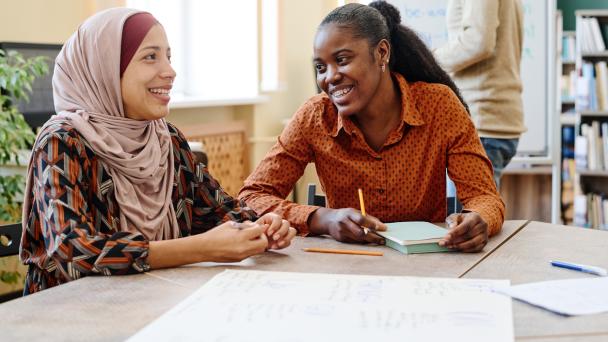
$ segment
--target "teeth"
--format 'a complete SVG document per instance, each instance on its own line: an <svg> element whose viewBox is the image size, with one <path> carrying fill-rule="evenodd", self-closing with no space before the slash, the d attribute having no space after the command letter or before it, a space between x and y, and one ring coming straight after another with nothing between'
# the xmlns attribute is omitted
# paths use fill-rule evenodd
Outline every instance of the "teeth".
<svg viewBox="0 0 608 342"><path fill-rule="evenodd" d="M350 87L348 88L342 89L334 92L333 95L335 97L341 97L349 93L352 89L352 87Z"/></svg>
<svg viewBox="0 0 608 342"><path fill-rule="evenodd" d="M149 91L156 94L168 95L170 91L171 90L159 88L150 88Z"/></svg>

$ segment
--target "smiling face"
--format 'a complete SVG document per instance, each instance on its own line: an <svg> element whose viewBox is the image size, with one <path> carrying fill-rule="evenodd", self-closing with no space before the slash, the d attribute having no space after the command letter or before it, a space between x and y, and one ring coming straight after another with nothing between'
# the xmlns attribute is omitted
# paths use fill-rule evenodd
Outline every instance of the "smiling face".
<svg viewBox="0 0 608 342"><path fill-rule="evenodd" d="M121 91L125 116L137 120L156 120L164 117L169 113L168 105L170 98L169 94L176 75L170 63L170 47L163 27L157 24L151 28L141 43L127 67L121 79Z"/></svg>
<svg viewBox="0 0 608 342"><path fill-rule="evenodd" d="M326 24L319 29L316 35L314 45L314 63L317 74L317 84L329 97L336 106L340 115L347 116L367 111L368 107L375 97L379 88L382 75L381 66L382 51L375 47L371 53L368 41L363 38L355 38L350 29L333 24Z"/></svg>

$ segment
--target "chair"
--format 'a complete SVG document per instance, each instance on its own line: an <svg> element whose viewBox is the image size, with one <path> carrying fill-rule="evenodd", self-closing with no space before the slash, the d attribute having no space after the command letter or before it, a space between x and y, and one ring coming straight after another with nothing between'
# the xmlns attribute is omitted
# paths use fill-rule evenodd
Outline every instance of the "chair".
<svg viewBox="0 0 608 342"><path fill-rule="evenodd" d="M446 196L447 208L446 217L453 213L457 213L462 211L462 205L456 196L448 196L447 198Z"/></svg>
<svg viewBox="0 0 608 342"><path fill-rule="evenodd" d="M0 225L0 257L18 256L19 252L19 248L21 240L22 228L21 223L14 223L16 224ZM9 300L21 297L23 291L19 290L20 291L16 291L3 294L0 295L0 303L5 302Z"/></svg>
<svg viewBox="0 0 608 342"><path fill-rule="evenodd" d="M222 186L231 196L235 196L242 186L248 172L248 140L246 134L246 124L242 121L231 121L233 122L211 123L178 127L189 142L200 142L208 160L208 169L212 176L217 179Z"/></svg>
<svg viewBox="0 0 608 342"><path fill-rule="evenodd" d="M308 188L307 203L309 205L324 207L326 206L326 199L324 195L317 195L316 192L316 184L308 184Z"/></svg>

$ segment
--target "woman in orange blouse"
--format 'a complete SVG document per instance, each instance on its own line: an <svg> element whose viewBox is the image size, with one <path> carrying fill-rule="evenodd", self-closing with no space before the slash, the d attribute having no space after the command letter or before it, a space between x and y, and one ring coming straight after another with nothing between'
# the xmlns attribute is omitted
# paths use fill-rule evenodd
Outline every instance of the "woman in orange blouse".
<svg viewBox="0 0 608 342"><path fill-rule="evenodd" d="M176 75L170 63L170 48L163 28L151 14L124 8L113 8L99 13L85 21L66 43L57 58L53 80L54 100L57 113L42 129L34 146L28 174L26 197L24 203L21 259L29 266L24 293L32 293L88 275L128 274L204 261L238 261L266 250L286 248L296 232L277 214L268 214L258 218L253 211L228 195L202 165L195 165L188 145L180 131L165 121L172 84Z"/></svg>
<svg viewBox="0 0 608 342"><path fill-rule="evenodd" d="M431 53L413 31L401 25L398 9L386 3L377 1L368 5L348 4L332 11L320 24L314 42L314 63L317 73L317 83L324 93L311 98L298 110L272 149L246 181L238 196L259 213L276 212L285 216L302 235L328 234L342 242L381 242L375 234L366 234L362 227L384 229L384 222L421 220L435 222L447 221L452 229L439 244L462 251L480 251L491 236L500 230L504 219L504 205L497 192L492 176L492 167L483 149L465 104L452 80L436 63ZM327 197L328 208L300 205L284 200L309 162L314 162L319 179ZM446 219L446 169L454 182L465 210ZM358 210L357 188L363 189L368 216L363 216Z"/></svg>

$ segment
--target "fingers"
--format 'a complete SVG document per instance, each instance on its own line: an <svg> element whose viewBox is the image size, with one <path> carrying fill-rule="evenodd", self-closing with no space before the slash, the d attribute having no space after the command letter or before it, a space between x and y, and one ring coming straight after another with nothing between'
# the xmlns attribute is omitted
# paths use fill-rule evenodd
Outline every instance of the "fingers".
<svg viewBox="0 0 608 342"><path fill-rule="evenodd" d="M471 239L463 242L455 246L455 248L463 252L478 252L482 250L485 246L486 245L488 240L487 235L484 236L484 234L479 234L481 235L477 235Z"/></svg>
<svg viewBox="0 0 608 342"><path fill-rule="evenodd" d="M338 241L349 242L351 243L356 242L361 242L365 241L365 233L363 229L356 223L346 218L338 223L339 227L338 236L334 236Z"/></svg>
<svg viewBox="0 0 608 342"><path fill-rule="evenodd" d="M269 245L267 236L263 233L263 229L262 231L258 237L258 238L248 241L251 247L251 255L256 254L262 253L268 249Z"/></svg>
<svg viewBox="0 0 608 342"><path fill-rule="evenodd" d="M260 217L256 222L256 223L267 224L268 228L266 232L267 236L271 236L282 227L282 217L274 213L268 213Z"/></svg>
<svg viewBox="0 0 608 342"><path fill-rule="evenodd" d="M371 230L369 230L369 231L365 236L365 241L367 242L376 244L381 245L385 244L385 241L384 237L381 236Z"/></svg>
<svg viewBox="0 0 608 342"><path fill-rule="evenodd" d="M439 243L439 245L460 250L464 252L476 252L481 251L488 241L488 231L487 224L478 213L472 212L467 213L453 214L446 218L446 222L451 229L447 235Z"/></svg>
<svg viewBox="0 0 608 342"><path fill-rule="evenodd" d="M282 249L288 247L291 243L291 242L297 233L296 229L292 227L289 227L288 230L287 235L282 239L278 241L273 244L272 243L270 249ZM272 245L276 245L276 247L272 246Z"/></svg>
<svg viewBox="0 0 608 342"><path fill-rule="evenodd" d="M266 236L264 233L266 229L266 225L260 224L248 224L250 225L243 227L245 228L240 228L241 233L244 238L248 240L258 239L262 234L263 235L267 242ZM239 225L244 225L247 223L236 223L238 229Z"/></svg>
<svg viewBox="0 0 608 342"><path fill-rule="evenodd" d="M377 218L373 216L369 215L364 216L358 211L354 210L349 217L352 221L356 223L360 226L369 228L375 230L385 231L387 226Z"/></svg>
<svg viewBox="0 0 608 342"><path fill-rule="evenodd" d="M456 227L456 225L462 222L463 216L462 214L458 213L452 213L454 214L450 214L445 220L448 229L452 229Z"/></svg>
<svg viewBox="0 0 608 342"><path fill-rule="evenodd" d="M439 243L442 246L446 245L449 246L454 244L454 241L462 241L462 240L472 236L469 234L471 229L476 225L476 221L479 217L479 215L471 215L477 213L467 213L465 214L462 213L458 214L453 214L446 218L446 223L448 224L449 232L445 236Z"/></svg>

